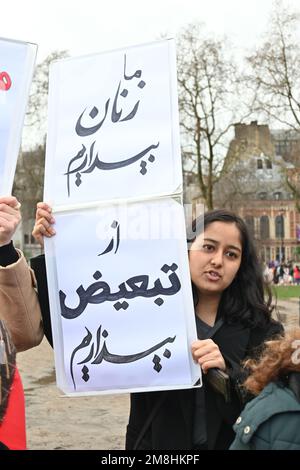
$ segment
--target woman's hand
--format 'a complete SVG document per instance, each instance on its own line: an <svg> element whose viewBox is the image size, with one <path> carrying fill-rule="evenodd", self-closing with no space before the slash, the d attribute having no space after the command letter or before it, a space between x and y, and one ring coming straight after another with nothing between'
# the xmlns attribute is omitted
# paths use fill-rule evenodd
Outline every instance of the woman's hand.
<svg viewBox="0 0 300 470"><path fill-rule="evenodd" d="M191 349L194 361L200 364L202 370L204 374L211 368L218 368L225 371L226 367L226 364L217 344L211 339L204 340L198 340L192 343Z"/></svg>
<svg viewBox="0 0 300 470"><path fill-rule="evenodd" d="M10 243L17 228L17 227L21 220L21 216L20 209L21 205L16 198L12 196L6 197L0 197L0 246L6 245Z"/></svg>
<svg viewBox="0 0 300 470"><path fill-rule="evenodd" d="M43 247L44 245L44 236L48 237L48 238L52 237L56 233L52 226L56 222L52 215L52 211L51 207L47 204L43 202L39 202L37 205L36 216L35 224L33 229L32 234L36 241Z"/></svg>

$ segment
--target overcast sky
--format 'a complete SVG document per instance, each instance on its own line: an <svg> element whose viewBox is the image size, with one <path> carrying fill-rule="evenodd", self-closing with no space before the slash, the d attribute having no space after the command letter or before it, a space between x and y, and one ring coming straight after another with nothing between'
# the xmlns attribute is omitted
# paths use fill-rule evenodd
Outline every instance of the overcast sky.
<svg viewBox="0 0 300 470"><path fill-rule="evenodd" d="M167 33L169 37L173 37L184 26L195 20L204 22L210 32L227 35L234 46L238 47L249 48L253 47L259 35L266 29L273 0L152 0L148 1L142 0L10 0L1 3L0 14L0 36L8 38L23 40L37 43L39 47L38 62L42 61L52 50L59 50L68 49L72 56L87 54L150 41L157 39L161 33ZM300 0L285 0L285 4L300 7Z"/></svg>

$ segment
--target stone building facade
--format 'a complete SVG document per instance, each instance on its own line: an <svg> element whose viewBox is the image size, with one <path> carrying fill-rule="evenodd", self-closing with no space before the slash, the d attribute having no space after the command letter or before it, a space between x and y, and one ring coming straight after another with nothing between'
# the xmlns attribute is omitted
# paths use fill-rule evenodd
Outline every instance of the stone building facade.
<svg viewBox="0 0 300 470"><path fill-rule="evenodd" d="M270 131L268 125L259 125L255 120L249 124L236 123L234 137L230 143L227 154L222 178L215 188L215 207L226 207L238 213L246 222L255 240L261 259L265 261L276 260L295 260L300 249L300 202L286 184L286 174L291 175L300 187L300 136L293 132L283 131ZM189 198L196 204L203 203L197 186L189 177Z"/></svg>
<svg viewBox="0 0 300 470"><path fill-rule="evenodd" d="M294 260L297 256L297 248L300 243L299 237L300 217L294 195L286 183L286 175L298 173L300 153L300 135L286 131L271 131L267 125L260 125L255 121L250 124L235 124L235 136L230 144L227 156L227 165L230 169L234 166L235 170L240 167L247 168L249 172L244 191L238 200L238 207L234 208L244 218L254 237L261 259L265 261L276 260Z"/></svg>

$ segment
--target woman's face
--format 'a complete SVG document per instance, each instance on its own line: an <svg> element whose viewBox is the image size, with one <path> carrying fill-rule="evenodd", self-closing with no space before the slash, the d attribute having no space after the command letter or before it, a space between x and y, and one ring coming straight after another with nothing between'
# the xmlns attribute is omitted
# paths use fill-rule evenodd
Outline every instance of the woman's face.
<svg viewBox="0 0 300 470"><path fill-rule="evenodd" d="M240 233L235 223L228 223L215 221L208 225L205 229L203 233L199 235L192 245L189 254L189 260L191 276L192 281L198 289L199 293L212 295L215 294L220 296L225 289L232 283L239 269L241 263L242 247Z"/></svg>

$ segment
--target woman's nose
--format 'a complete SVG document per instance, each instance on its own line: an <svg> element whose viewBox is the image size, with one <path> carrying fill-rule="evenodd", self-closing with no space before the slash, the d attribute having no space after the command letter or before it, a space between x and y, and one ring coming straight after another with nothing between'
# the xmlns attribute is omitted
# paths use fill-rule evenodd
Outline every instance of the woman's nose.
<svg viewBox="0 0 300 470"><path fill-rule="evenodd" d="M215 252L211 259L211 261L210 261L213 266L218 266L222 265L223 259L223 255L221 251Z"/></svg>

